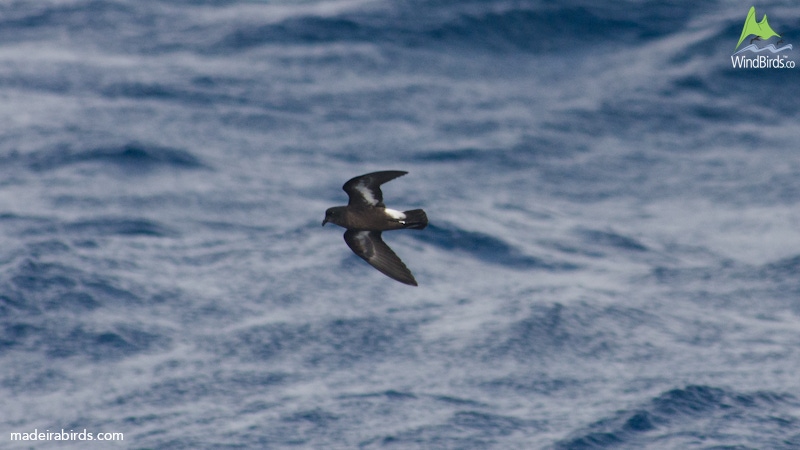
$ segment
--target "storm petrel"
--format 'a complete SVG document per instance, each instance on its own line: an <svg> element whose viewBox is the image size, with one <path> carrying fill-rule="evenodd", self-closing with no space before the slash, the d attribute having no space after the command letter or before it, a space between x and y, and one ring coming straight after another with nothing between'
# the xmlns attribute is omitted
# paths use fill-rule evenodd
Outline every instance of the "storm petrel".
<svg viewBox="0 0 800 450"><path fill-rule="evenodd" d="M406 284L416 286L418 285L411 272L400 259L382 239L380 234L384 231L409 228L423 230L428 224L427 216L421 208L402 212L386 208L384 204L380 185L408 173L404 171L379 171L352 178L343 185L343 189L349 196L348 206L338 206L327 209L322 225L331 222L347 229L344 235L344 240L353 252L381 272L389 277Z"/></svg>

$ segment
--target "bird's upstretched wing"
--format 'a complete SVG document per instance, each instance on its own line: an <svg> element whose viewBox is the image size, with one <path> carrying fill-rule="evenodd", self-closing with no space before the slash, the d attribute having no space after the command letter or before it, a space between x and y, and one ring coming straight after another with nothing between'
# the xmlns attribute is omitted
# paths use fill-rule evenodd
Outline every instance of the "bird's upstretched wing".
<svg viewBox="0 0 800 450"><path fill-rule="evenodd" d="M343 185L343 190L348 194L349 198L348 206L357 206L384 207L380 185L408 173L404 171L379 171L352 178Z"/></svg>
<svg viewBox="0 0 800 450"><path fill-rule="evenodd" d="M347 244L355 254L364 259L371 265L384 274L396 280L409 285L417 286L417 283L410 271L400 259L382 239L380 231L365 231L347 230L344 234L344 238Z"/></svg>

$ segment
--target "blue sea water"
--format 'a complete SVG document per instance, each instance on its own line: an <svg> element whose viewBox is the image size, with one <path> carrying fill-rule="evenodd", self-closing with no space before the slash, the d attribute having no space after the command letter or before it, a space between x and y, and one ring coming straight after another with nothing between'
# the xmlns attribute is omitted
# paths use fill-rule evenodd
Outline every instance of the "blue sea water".
<svg viewBox="0 0 800 450"><path fill-rule="evenodd" d="M426 1L51 0L2 2L0 15L0 449L92 448L167 449L314 448L471 449L800 449L800 80L797 69L733 69L730 59L750 5L736 2ZM386 240L416 275L416 289L386 278L350 252L336 226L319 227L326 208L347 202L341 187L348 178L375 170L407 170L409 174L384 186L384 199L394 209L425 208L431 223L427 229L385 233ZM788 44L800 44L800 5L778 1L755 5ZM13 441L11 433L65 432L123 433L124 441Z"/></svg>

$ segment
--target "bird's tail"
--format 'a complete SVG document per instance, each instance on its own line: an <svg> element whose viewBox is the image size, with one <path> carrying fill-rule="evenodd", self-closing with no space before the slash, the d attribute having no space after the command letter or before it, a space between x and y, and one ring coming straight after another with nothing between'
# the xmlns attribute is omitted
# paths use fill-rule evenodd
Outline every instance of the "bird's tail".
<svg viewBox="0 0 800 450"><path fill-rule="evenodd" d="M404 228L419 229L424 229L428 224L428 220L425 212L421 209L416 209L414 210L405 211L402 213L406 216L404 220L405 224Z"/></svg>

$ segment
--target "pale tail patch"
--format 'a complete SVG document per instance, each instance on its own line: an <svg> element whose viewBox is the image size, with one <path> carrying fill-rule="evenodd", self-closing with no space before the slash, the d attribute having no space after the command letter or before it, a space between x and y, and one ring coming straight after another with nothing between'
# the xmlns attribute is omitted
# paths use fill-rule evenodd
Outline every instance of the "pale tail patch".
<svg viewBox="0 0 800 450"><path fill-rule="evenodd" d="M388 209L390 208L385 208L385 210L386 214L396 220L404 220L406 219L406 215L402 212L396 210Z"/></svg>

